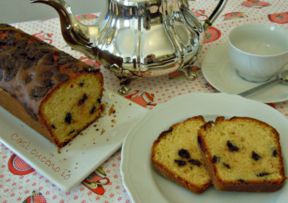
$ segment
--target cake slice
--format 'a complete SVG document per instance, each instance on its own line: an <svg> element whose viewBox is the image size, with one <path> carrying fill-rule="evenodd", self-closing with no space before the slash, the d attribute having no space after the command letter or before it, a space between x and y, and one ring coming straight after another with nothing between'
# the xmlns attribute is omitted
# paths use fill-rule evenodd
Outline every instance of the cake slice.
<svg viewBox="0 0 288 203"><path fill-rule="evenodd" d="M188 119L182 122L172 125L169 130L162 132L157 139L153 144L151 158L152 164L159 173L163 175L175 182L196 193L200 193L205 191L209 187L210 183L210 178L203 164L199 147L197 143L197 131L205 122L202 116L197 116Z"/></svg>
<svg viewBox="0 0 288 203"><path fill-rule="evenodd" d="M208 122L199 129L198 141L203 157L206 166L212 179L213 184L217 190L236 191L245 191L250 192L254 191L259 192L275 191L283 186L285 180L284 167L278 133L273 127L266 123L252 118L244 117L233 117L229 119L225 119L224 117L217 117L215 122Z"/></svg>

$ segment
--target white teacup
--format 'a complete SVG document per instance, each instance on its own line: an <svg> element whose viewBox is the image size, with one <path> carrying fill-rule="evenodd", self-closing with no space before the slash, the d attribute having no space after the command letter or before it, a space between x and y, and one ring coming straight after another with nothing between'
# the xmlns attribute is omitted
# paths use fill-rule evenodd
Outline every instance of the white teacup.
<svg viewBox="0 0 288 203"><path fill-rule="evenodd" d="M253 82L262 82L270 79L278 73L288 62L288 30L282 27L274 25L264 24L244 24L233 29L229 34L229 53L230 59L234 67L239 75L246 80Z"/></svg>

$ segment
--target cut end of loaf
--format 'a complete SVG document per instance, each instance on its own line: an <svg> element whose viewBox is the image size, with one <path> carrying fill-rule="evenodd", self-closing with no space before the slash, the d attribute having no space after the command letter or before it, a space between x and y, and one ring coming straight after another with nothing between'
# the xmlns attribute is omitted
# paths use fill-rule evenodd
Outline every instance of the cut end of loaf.
<svg viewBox="0 0 288 203"><path fill-rule="evenodd" d="M98 118L101 114L103 106L101 104L101 100L103 88L103 79L101 74L95 73L96 74L89 73L85 74L80 74L75 76L67 82L62 84L50 93L43 102L40 107L40 119L42 119L52 135L54 140L58 147L62 147L75 137L78 133Z"/></svg>

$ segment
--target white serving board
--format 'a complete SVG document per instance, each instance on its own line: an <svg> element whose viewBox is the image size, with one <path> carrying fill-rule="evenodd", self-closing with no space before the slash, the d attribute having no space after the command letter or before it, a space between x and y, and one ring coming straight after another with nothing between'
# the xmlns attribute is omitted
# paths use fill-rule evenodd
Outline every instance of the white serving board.
<svg viewBox="0 0 288 203"><path fill-rule="evenodd" d="M61 189L67 191L78 184L114 153L121 145L123 140L136 123L143 117L148 110L111 91L104 90L103 101L106 104L105 111L100 119L92 124L86 129L70 143L58 152L58 148L44 137L8 112L4 108L0 107L0 141L8 147L20 157L34 168L38 172L44 176ZM117 111L113 114L109 114L109 110L112 106Z"/></svg>

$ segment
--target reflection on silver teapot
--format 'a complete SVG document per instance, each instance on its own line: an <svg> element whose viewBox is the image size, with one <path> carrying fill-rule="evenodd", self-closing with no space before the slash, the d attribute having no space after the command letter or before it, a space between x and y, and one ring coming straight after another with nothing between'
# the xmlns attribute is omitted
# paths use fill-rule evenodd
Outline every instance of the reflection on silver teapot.
<svg viewBox="0 0 288 203"><path fill-rule="evenodd" d="M116 74L119 79L123 81L139 77L153 77L168 74L176 70L181 70L189 77L195 77L189 73L187 67L194 63L200 48L204 30L215 20L226 4L227 0L220 0L215 9L207 20L202 25L189 9L188 0L107 0L107 8L96 25L85 25L78 21L73 14L69 5L63 0L32 0L32 2L48 4L56 9L60 15L62 33L65 40L73 48L81 51L90 57L101 60L104 66Z"/></svg>

